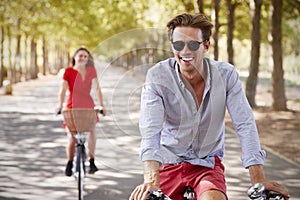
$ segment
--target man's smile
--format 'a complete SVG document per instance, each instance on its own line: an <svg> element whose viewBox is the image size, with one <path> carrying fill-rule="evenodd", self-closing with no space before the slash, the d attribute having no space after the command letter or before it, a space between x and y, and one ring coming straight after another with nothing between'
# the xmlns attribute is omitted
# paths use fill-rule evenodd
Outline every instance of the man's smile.
<svg viewBox="0 0 300 200"><path fill-rule="evenodd" d="M179 56L179 60L180 59L185 62L189 62L193 60L195 58L193 57L183 57Z"/></svg>

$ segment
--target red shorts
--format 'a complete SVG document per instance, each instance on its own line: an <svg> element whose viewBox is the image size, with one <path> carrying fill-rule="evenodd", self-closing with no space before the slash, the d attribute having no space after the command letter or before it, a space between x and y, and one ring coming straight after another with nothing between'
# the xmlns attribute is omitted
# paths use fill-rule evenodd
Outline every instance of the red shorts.
<svg viewBox="0 0 300 200"><path fill-rule="evenodd" d="M173 200L183 200L184 190L186 186L190 186L194 189L197 198L204 192L210 190L216 190L220 191L225 194L226 198L228 199L226 192L226 185L224 173L224 166L218 157L215 157L215 166L213 169L197 165L193 165L189 163L185 163L172 165L168 164L164 165L160 168L160 184L161 190Z"/></svg>

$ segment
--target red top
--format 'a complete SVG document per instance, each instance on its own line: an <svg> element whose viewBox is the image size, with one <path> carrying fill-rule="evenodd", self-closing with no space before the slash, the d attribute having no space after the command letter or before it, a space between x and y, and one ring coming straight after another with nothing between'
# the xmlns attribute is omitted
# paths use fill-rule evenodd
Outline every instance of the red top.
<svg viewBox="0 0 300 200"><path fill-rule="evenodd" d="M92 85L92 79L97 78L97 74L95 68L93 67L86 67L86 73L85 78L83 81L81 74L76 70L72 67L68 67L65 71L63 77L64 80L68 82L68 88L70 93L67 101L66 108L94 108L95 105L90 93Z"/></svg>

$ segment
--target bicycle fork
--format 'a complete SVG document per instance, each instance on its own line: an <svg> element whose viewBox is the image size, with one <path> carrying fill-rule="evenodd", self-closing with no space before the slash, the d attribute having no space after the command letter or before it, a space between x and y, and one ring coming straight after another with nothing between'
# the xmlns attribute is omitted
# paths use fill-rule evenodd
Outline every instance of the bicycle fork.
<svg viewBox="0 0 300 200"><path fill-rule="evenodd" d="M79 175L79 174L79 172L80 174L82 178L85 176L86 169L85 171L85 164L86 156L85 147L82 143L78 143L76 147L76 152L75 156L76 154L74 161L74 171L75 169L74 174L77 179ZM82 172L81 169L82 166L83 168L83 172L85 173L81 173L80 172Z"/></svg>

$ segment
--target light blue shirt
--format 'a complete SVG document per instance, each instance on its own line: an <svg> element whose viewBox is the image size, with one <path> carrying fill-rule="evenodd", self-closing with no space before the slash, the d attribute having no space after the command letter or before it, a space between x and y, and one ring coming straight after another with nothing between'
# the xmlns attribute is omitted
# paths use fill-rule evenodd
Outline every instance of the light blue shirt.
<svg viewBox="0 0 300 200"><path fill-rule="evenodd" d="M204 57L204 67L205 87L201 105L199 107L193 94L186 86L184 80L179 71L179 67L174 58L170 58L157 64L148 70L146 81L143 86L141 98L141 109L139 126L142 138L140 155L142 161L153 160L160 162L162 164L172 164L184 162L214 168L214 157L217 156L222 160L224 155L225 123L225 110L227 108L236 131L239 137L242 149L242 154L241 158L244 167L248 167L255 164L263 164L265 157L265 151L261 150L258 134L252 110L246 98L237 72L232 65L224 62L218 62Z"/></svg>

